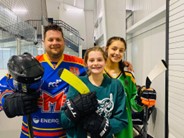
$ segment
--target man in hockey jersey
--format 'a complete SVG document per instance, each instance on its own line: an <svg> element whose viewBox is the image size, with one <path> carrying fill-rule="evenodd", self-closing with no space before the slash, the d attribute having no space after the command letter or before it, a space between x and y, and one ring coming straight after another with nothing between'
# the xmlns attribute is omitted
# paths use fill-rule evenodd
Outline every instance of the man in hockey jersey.
<svg viewBox="0 0 184 138"><path fill-rule="evenodd" d="M0 86L1 97L2 105L4 109L7 116L12 117L23 115L22 129L20 138L25 138L29 137L28 130L28 125L27 120L25 116L26 115L31 113L33 130L34 134L34 137L39 138L44 138L48 137L53 138L66 137L65 131L60 125L60 114L61 109L65 102L66 97L66 93L68 89L68 84L61 80L58 75L58 70L62 68L66 68L77 75L81 75L86 73L86 70L83 64L83 60L80 58L64 54L63 53L65 47L63 34L62 30L59 26L55 25L49 25L44 28L44 45L46 53L42 55L36 57L41 64L44 69L43 82L40 95L38 102L38 108L35 101L38 99L38 95L33 95L30 97L22 92L19 92L22 94L16 94L7 83L7 76L3 77L0 83L4 86L2 87ZM25 103L29 105L29 107L25 107Z"/></svg>

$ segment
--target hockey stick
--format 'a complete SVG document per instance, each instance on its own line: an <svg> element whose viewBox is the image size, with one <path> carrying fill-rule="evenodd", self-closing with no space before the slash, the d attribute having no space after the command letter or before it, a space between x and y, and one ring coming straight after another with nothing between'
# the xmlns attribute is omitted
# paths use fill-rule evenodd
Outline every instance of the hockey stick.
<svg viewBox="0 0 184 138"><path fill-rule="evenodd" d="M153 80L157 77L163 72L167 70L167 65L165 61L163 60L162 59L160 63L159 63L151 70L146 79L146 88L149 88Z"/></svg>
<svg viewBox="0 0 184 138"><path fill-rule="evenodd" d="M34 138L33 130L32 123L32 118L30 114L26 116L27 118L28 130L29 138Z"/></svg>
<svg viewBox="0 0 184 138"><path fill-rule="evenodd" d="M162 61L154 67L150 72L146 78L146 85L145 83L146 88L149 88L153 80L157 77L162 73L167 70L167 65L165 61L164 60L160 60ZM143 137L146 138L147 138L147 128L148 122L147 124L148 118L148 109L147 105L144 109L144 118L143 127L144 125L143 129L144 127L143 132Z"/></svg>
<svg viewBox="0 0 184 138"><path fill-rule="evenodd" d="M89 93L90 90L89 89L78 77L66 69L62 69L60 70L59 70L58 74L62 80L63 80L74 88L81 94L85 94Z"/></svg>

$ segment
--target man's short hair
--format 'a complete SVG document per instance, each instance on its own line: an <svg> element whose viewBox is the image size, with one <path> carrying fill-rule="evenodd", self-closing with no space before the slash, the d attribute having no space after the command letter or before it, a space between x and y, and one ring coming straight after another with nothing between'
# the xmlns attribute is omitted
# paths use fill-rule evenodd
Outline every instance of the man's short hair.
<svg viewBox="0 0 184 138"><path fill-rule="evenodd" d="M60 31L62 35L62 37L64 37L62 28L56 24L51 24L44 27L44 38L45 40L46 32L50 30Z"/></svg>

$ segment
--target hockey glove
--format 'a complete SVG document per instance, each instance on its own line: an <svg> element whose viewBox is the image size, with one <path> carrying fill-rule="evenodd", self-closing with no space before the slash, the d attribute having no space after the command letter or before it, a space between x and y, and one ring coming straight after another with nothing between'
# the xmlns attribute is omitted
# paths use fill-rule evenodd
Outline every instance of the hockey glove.
<svg viewBox="0 0 184 138"><path fill-rule="evenodd" d="M83 127L84 129L85 130L90 133L92 138L103 138L107 136L110 130L110 125L108 119L99 115L96 112L94 113L88 117L85 117L83 121L84 121Z"/></svg>
<svg viewBox="0 0 184 138"><path fill-rule="evenodd" d="M66 101L66 108L64 110L66 114L70 119L71 120L76 122L80 120L80 118L85 116L95 111L96 111L98 104L97 97L96 99L96 94L95 92L91 92L88 94L79 94L73 98Z"/></svg>
<svg viewBox="0 0 184 138"><path fill-rule="evenodd" d="M139 94L138 95L136 98L138 104L142 106L145 105L149 107L154 106L156 103L156 91L154 89L150 88L147 89L143 86L139 88L138 91Z"/></svg>
<svg viewBox="0 0 184 138"><path fill-rule="evenodd" d="M5 96L5 101L3 105L3 109L6 115L10 118L17 116L23 115L27 115L32 113L36 111L38 109L37 102L37 101L39 97L39 92L34 92L30 94L28 93L19 92L15 92L15 93Z"/></svg>

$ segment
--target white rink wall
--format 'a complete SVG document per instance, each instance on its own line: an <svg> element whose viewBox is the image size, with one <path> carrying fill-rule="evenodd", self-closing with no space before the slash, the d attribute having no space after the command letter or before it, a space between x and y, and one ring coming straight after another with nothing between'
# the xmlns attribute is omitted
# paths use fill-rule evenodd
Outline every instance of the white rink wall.
<svg viewBox="0 0 184 138"><path fill-rule="evenodd" d="M145 79L148 74L155 65L159 63L161 59L165 59L166 44L165 43L165 1L163 0L155 2L154 0L127 0L132 2L130 2L129 9L133 9L134 13L132 17L133 19L126 25L128 26L127 31L127 47L128 45L127 52L127 60L132 62L133 66L134 66L135 76L137 84L141 85L145 85ZM148 124L148 133L152 136L156 138L164 138L165 132L165 128L164 124L165 118L165 105L164 101L165 97L165 73L156 78L151 85L157 92L156 112L153 113L150 118Z"/></svg>
<svg viewBox="0 0 184 138"><path fill-rule="evenodd" d="M22 117L8 118L2 110L0 113L0 138L17 138L21 137L19 136L21 131L21 121ZM0 70L0 79L5 75L7 74L7 70Z"/></svg>

